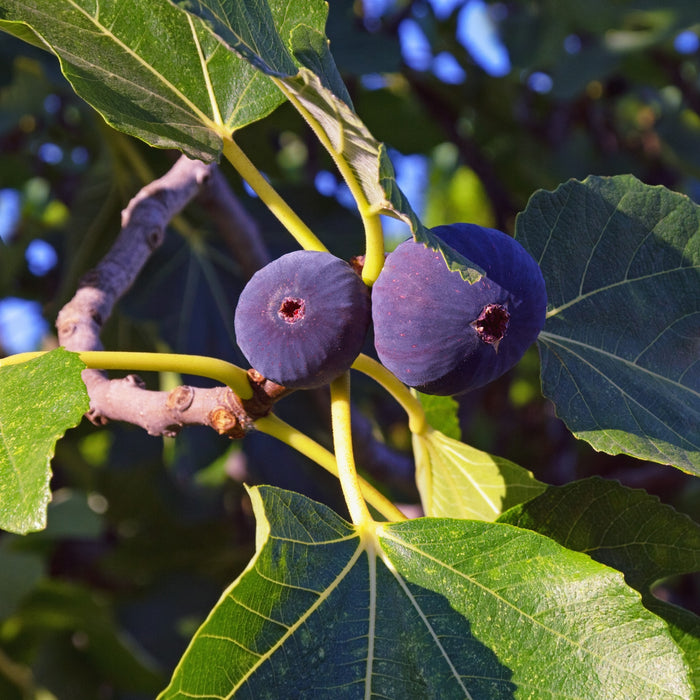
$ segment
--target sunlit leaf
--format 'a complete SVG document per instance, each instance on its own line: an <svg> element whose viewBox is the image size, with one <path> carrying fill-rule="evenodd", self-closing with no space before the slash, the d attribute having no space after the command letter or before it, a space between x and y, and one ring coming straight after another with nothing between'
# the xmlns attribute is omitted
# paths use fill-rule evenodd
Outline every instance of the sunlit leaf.
<svg viewBox="0 0 700 700"><path fill-rule="evenodd" d="M685 653L688 660L700 659L700 617L687 610L658 599L652 593L654 584L666 578L700 571L700 525L642 489L630 489L617 482L595 477L560 486L550 486L539 496L504 513L498 521L534 530L555 540L569 549L585 552L594 559L622 572L628 585L639 591L646 607L667 622L672 636ZM696 683L700 678L700 665L692 662Z"/></svg>
<svg viewBox="0 0 700 700"><path fill-rule="evenodd" d="M62 437L66 430L78 424L89 406L87 392L80 373L86 367L77 356L60 348L25 363L0 367L0 528L19 533L42 529L46 524L46 510L50 497L49 483L51 476L50 464L57 440Z"/></svg>
<svg viewBox="0 0 700 700"><path fill-rule="evenodd" d="M546 325L539 338L544 394L553 401L557 414L577 437L585 439L597 449L613 454L624 453L700 473L700 267L700 208L686 197L660 187L648 187L629 175L609 178L591 177L582 182L570 181L553 192L537 192L517 220L517 238L539 263L547 284L548 310Z"/></svg>
<svg viewBox="0 0 700 700"><path fill-rule="evenodd" d="M437 430L429 430L422 434L413 434L413 443L416 466L416 480L425 514L430 516L468 518L493 522L504 510L534 497L545 489L545 485L537 480L529 471L508 460L477 449L448 436Z"/></svg>
<svg viewBox="0 0 700 700"><path fill-rule="evenodd" d="M155 146L179 148L192 157L210 160L221 152L222 136L267 115L284 100L284 96L265 74L235 53L225 50L203 24L167 0L135 0L128 3L94 3L83 0L0 0L0 28L25 40L30 39L57 54L63 71L75 90L116 128L138 137ZM251 41L269 41L279 34L288 36L295 25L312 20L306 2L291 0L284 3L255 3L266 8L266 24L252 27ZM250 4L239 4L244 9Z"/></svg>
<svg viewBox="0 0 700 700"><path fill-rule="evenodd" d="M681 653L670 638L663 622L643 608L636 593L626 587L619 573L535 533L508 525L451 519L420 519L379 527L360 536L354 528L324 506L293 493L262 486L251 493L258 521L257 553L244 573L229 587L196 634L161 699L241 697L349 698L380 697L405 698L591 698L617 700L621 697L688 698L692 695Z"/></svg>
<svg viewBox="0 0 700 700"><path fill-rule="evenodd" d="M586 552L595 559L624 572L628 584L641 592L648 591L654 583L666 577L700 570L700 525L642 489L631 489L616 482L596 477L570 483L564 486L550 486L539 496L504 513L499 521L534 530L554 539L567 548Z"/></svg>
<svg viewBox="0 0 700 700"><path fill-rule="evenodd" d="M418 397L425 412L427 421L430 426L447 436L456 440L461 440L461 429L458 412L459 408L458 402L452 396L440 396L421 393L416 391L415 393Z"/></svg>

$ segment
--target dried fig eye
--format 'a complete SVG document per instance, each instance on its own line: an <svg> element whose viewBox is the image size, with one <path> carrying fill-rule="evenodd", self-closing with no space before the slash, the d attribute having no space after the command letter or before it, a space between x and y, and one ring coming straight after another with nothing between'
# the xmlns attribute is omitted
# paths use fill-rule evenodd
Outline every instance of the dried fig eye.
<svg viewBox="0 0 700 700"><path fill-rule="evenodd" d="M477 388L497 378L513 366L536 339L544 324L546 301L545 283L537 263L517 241L502 232L472 224L455 224L433 228L431 232L466 258L485 270L486 276L474 284L464 281L459 273L449 270L441 254L411 239L401 244L388 256L384 267L372 289L372 315L376 348L380 361L403 382L426 393L444 395L457 394Z"/></svg>
<svg viewBox="0 0 700 700"><path fill-rule="evenodd" d="M268 379L290 388L311 388L324 385L348 369L361 350L370 322L370 303L369 290L349 264L329 253L313 251L298 251L281 256L257 272L249 281L240 296L235 313L234 324L238 345L251 366Z"/></svg>

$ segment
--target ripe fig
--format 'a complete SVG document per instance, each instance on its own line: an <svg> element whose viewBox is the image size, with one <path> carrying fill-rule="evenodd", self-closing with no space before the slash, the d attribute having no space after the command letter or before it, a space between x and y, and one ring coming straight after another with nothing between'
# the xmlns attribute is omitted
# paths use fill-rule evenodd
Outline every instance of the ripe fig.
<svg viewBox="0 0 700 700"><path fill-rule="evenodd" d="M376 348L380 361L404 383L425 393L441 395L453 395L480 387L497 378L513 366L536 339L544 324L546 304L545 283L537 263L516 240L502 232L472 224L454 224L433 228L432 233L466 258L485 270L486 276L473 284L464 281L459 272L449 270L441 254L412 239L402 242L387 258L384 267L372 289L372 314Z"/></svg>
<svg viewBox="0 0 700 700"><path fill-rule="evenodd" d="M238 345L251 366L267 378L290 388L312 388L324 385L348 369L361 350L371 320L369 290L349 264L329 253L303 250L286 254L270 263L254 274L241 293L235 313L234 324Z"/></svg>

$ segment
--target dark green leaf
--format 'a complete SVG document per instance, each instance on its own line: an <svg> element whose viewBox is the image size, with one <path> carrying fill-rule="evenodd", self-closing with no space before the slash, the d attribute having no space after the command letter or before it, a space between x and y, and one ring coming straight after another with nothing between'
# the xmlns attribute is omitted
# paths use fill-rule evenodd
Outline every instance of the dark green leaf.
<svg viewBox="0 0 700 700"><path fill-rule="evenodd" d="M307 698L364 697L421 698L589 698L617 700L622 697L690 698L692 694L681 653L670 638L663 622L643 608L636 593L625 587L621 575L538 534L503 524L428 518L387 525L361 534L326 507L293 493L262 486L251 492L258 520L257 553L245 571L225 593L193 639L162 698L281 697Z"/></svg>
<svg viewBox="0 0 700 700"><path fill-rule="evenodd" d="M66 632L81 640L83 653L91 669L99 669L103 677L127 689L154 694L161 682L162 676L151 658L120 628L106 599L95 592L76 584L50 580L43 583L26 599L17 614L16 624L46 631Z"/></svg>
<svg viewBox="0 0 700 700"><path fill-rule="evenodd" d="M322 84L347 105L352 107L352 101L345 85L339 73L333 57L330 51L329 42L322 30L316 30L304 25L296 28L292 34L292 50L296 59L304 66L320 78Z"/></svg>
<svg viewBox="0 0 700 700"><path fill-rule="evenodd" d="M562 486L549 486L543 494L504 513L498 521L534 530L551 538L570 549L587 553L596 560L623 572L628 584L641 592L648 592L652 584L665 577L700 570L700 526L687 516L660 502L658 498L640 489L630 489L617 482L594 477Z"/></svg>
<svg viewBox="0 0 700 700"><path fill-rule="evenodd" d="M285 99L268 77L237 55L223 49L205 25L166 0L136 0L132 2L99 4L61 0L0 0L0 28L24 39L40 36L44 46L58 54L63 71L77 92L116 128L138 137L155 146L179 148L192 157L209 160L219 155L223 136L268 114ZM257 28L265 42L276 35L274 21L287 33L300 21L299 11L287 15L288 8L283 3L266 12L271 23Z"/></svg>
<svg viewBox="0 0 700 700"><path fill-rule="evenodd" d="M609 178L591 177L582 182L570 181L553 192L537 192L517 220L517 238L538 261L546 281L548 297L547 322L539 340L544 394L554 402L557 414L577 437L585 439L599 450L614 454L625 453L700 473L700 331L700 208L687 198L660 187L648 187L629 175Z"/></svg>
<svg viewBox="0 0 700 700"><path fill-rule="evenodd" d="M3 574L0 578L0 620L4 620L11 616L22 599L31 592L45 572L43 563L39 555L33 553L12 551L8 547L0 548L0 570Z"/></svg>
<svg viewBox="0 0 700 700"><path fill-rule="evenodd" d="M76 355L59 348L38 358L24 363L0 368L0 501L0 528L19 533L42 529L46 523L46 509L50 496L49 483L51 475L50 464L56 442L68 429L78 424L89 406L87 393L79 373L86 367Z"/></svg>

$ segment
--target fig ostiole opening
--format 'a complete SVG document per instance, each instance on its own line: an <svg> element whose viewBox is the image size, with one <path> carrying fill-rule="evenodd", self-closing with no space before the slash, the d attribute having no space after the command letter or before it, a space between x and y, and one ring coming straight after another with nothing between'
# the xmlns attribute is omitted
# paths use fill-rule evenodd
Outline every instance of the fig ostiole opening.
<svg viewBox="0 0 700 700"><path fill-rule="evenodd" d="M278 311L279 317L286 322L291 324L299 321L305 317L305 303L303 299L291 297L286 297L282 302Z"/></svg>
<svg viewBox="0 0 700 700"><path fill-rule="evenodd" d="M493 346L496 351L500 342L507 330L510 318L510 314L504 305L497 304L489 304L484 307L479 316L471 325L476 330L477 334L482 341Z"/></svg>

